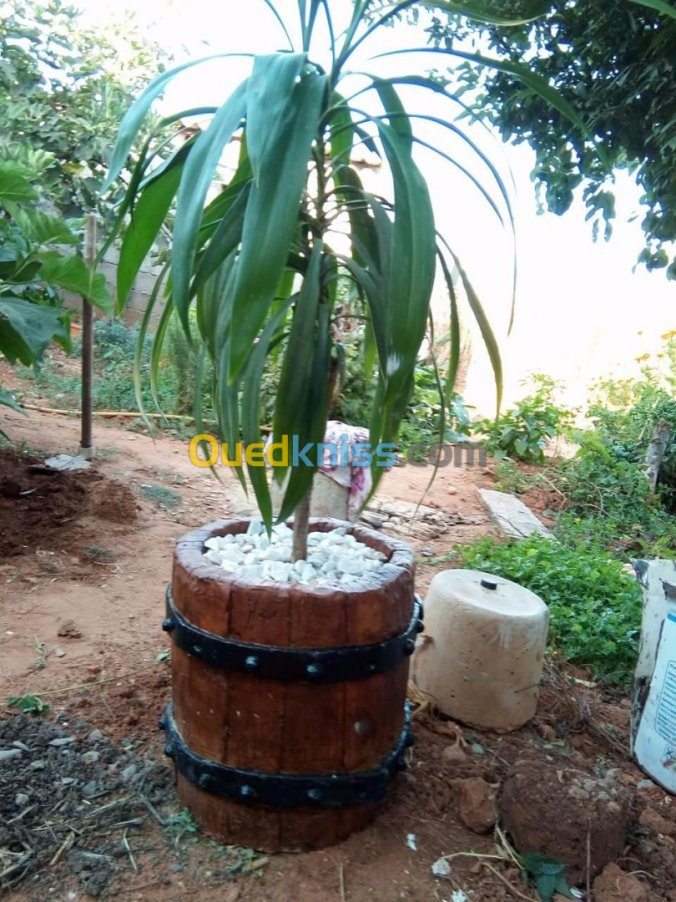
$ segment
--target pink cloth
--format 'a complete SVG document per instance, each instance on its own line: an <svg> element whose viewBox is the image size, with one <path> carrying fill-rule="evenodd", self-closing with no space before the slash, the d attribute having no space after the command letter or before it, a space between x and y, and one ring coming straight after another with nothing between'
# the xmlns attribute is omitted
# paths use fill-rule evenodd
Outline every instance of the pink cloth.
<svg viewBox="0 0 676 902"><path fill-rule="evenodd" d="M369 431L361 427L350 426L338 421L327 421L324 443L333 447L323 448L324 462L320 468L323 473L348 490L348 516L350 520L356 520L363 505L370 492L372 483L370 467L352 465L354 444L369 442Z"/></svg>

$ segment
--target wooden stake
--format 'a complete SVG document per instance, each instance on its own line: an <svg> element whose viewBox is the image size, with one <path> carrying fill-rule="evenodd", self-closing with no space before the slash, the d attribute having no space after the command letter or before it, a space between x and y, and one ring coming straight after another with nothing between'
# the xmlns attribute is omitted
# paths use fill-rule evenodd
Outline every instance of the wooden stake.
<svg viewBox="0 0 676 902"><path fill-rule="evenodd" d="M81 440L80 455L87 460L91 460L94 456L94 451L92 431L92 417L93 403L92 398L93 376L93 309L91 303L83 296L82 303L82 355ZM84 261L93 276L96 253L96 227L97 221L95 213L91 213L86 216L84 250Z"/></svg>

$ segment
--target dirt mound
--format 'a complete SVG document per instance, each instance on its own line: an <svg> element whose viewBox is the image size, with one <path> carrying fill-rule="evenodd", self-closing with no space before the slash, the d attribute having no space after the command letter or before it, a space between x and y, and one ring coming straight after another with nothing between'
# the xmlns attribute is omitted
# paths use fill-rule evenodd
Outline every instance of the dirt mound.
<svg viewBox="0 0 676 902"><path fill-rule="evenodd" d="M38 542L42 546L49 537L68 529L83 517L91 516L119 523L133 522L137 515L138 506L132 491L122 483L108 479L94 471L68 472L53 470L45 466L39 459L8 450L0 451L0 557L18 556L33 550Z"/></svg>

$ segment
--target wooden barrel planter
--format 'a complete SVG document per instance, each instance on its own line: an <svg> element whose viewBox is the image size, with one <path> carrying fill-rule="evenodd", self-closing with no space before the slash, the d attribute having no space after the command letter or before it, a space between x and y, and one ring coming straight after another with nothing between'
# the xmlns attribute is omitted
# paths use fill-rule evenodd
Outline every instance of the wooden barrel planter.
<svg viewBox="0 0 676 902"><path fill-rule="evenodd" d="M322 849L365 827L373 818L396 771L404 768L405 749L412 743L405 701L410 657L421 625L422 608L414 596L414 557L407 545L356 525L350 528L356 539L386 554L387 562L378 575L366 574L360 588L319 588L237 578L203 558L204 543L210 536L246 532L248 520L223 520L208 525L183 537L177 544L164 628L172 635L172 698L161 724L166 731L167 752L175 763L179 798L203 829L223 841L267 851ZM341 524L331 520L314 520L311 529L327 531Z"/></svg>

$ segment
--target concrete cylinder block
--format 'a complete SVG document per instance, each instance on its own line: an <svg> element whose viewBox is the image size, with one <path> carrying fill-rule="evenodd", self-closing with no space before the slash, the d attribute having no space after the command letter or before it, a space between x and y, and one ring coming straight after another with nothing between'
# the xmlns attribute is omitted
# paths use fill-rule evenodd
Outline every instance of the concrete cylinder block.
<svg viewBox="0 0 676 902"><path fill-rule="evenodd" d="M548 629L548 609L544 602L530 590L503 578L478 571L456 569L437 574L432 581L425 603L425 630L419 639L412 663L412 679L442 713L472 726L500 731L516 729L528 721L535 713Z"/></svg>

